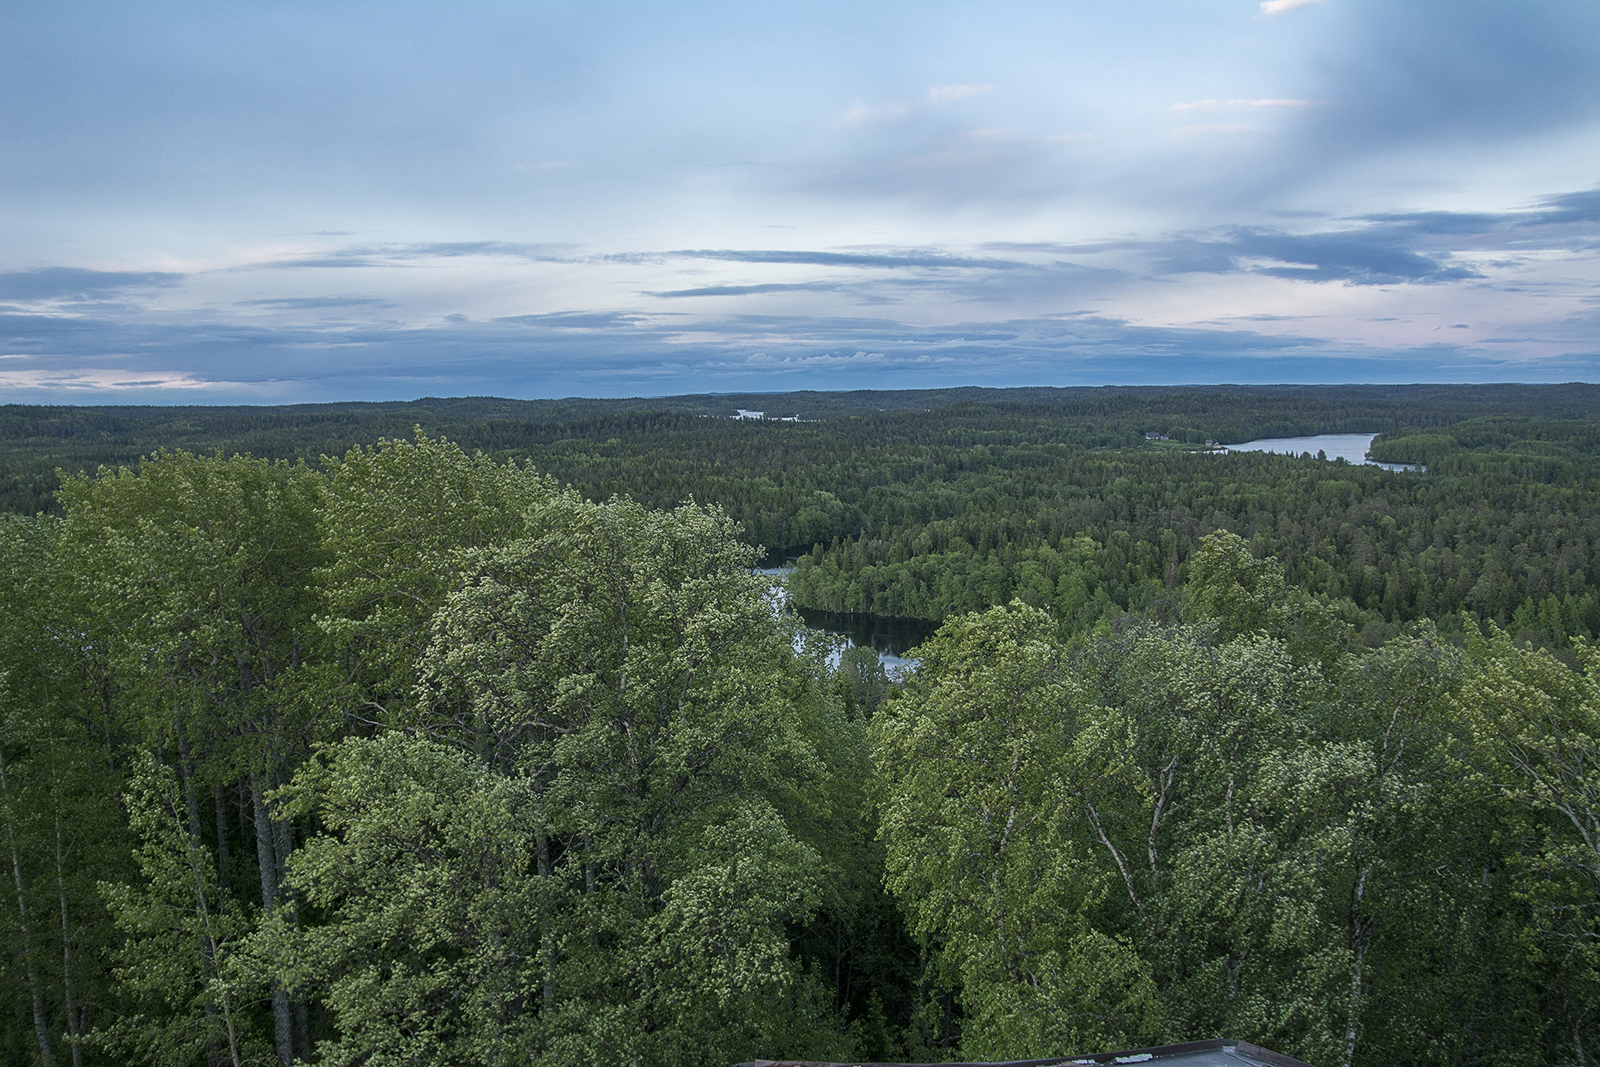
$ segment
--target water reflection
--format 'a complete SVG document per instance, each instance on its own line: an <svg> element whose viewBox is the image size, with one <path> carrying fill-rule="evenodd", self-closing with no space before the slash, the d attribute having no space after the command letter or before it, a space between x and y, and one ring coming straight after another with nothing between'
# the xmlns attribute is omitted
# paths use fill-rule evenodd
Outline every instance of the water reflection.
<svg viewBox="0 0 1600 1067"><path fill-rule="evenodd" d="M1376 434L1324 434L1312 436L1278 439L1260 439L1225 447L1228 452L1255 451L1290 455L1313 454L1323 453L1328 460L1344 459L1351 463L1376 466L1393 471L1413 471L1419 469L1418 465L1380 462L1366 458Z"/></svg>
<svg viewBox="0 0 1600 1067"><path fill-rule="evenodd" d="M805 621L808 627L843 637L853 646L871 648L876 651L886 671L914 668L918 661L906 657L906 653L932 636L940 624L927 620L832 612L793 606L793 610Z"/></svg>
<svg viewBox="0 0 1600 1067"><path fill-rule="evenodd" d="M850 647L867 647L876 651L885 670L892 675L916 668L918 661L905 654L933 635L940 624L929 620L836 612L800 607L790 602L790 606L809 628L842 638ZM757 573L783 581L793 571L793 563L777 567L757 568ZM831 666L838 666L838 653L829 658ZM781 588L774 592L777 597L784 597Z"/></svg>

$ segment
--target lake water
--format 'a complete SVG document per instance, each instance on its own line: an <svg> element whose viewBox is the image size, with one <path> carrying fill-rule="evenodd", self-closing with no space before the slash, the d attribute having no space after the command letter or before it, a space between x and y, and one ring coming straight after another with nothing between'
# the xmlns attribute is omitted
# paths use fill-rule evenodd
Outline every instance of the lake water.
<svg viewBox="0 0 1600 1067"><path fill-rule="evenodd" d="M869 647L876 651L885 670L891 673L913 669L919 661L905 657L907 652L933 635L940 624L927 620L835 612L805 608L789 604L809 628L842 638L852 647ZM758 568L757 573L782 580L794 569L790 566ZM837 666L837 655L831 661Z"/></svg>
<svg viewBox="0 0 1600 1067"><path fill-rule="evenodd" d="M1225 447L1228 452L1255 451L1292 455L1325 453L1329 461L1342 458L1351 463L1372 465L1395 471L1412 471L1418 469L1417 465L1376 462L1367 458L1367 453L1377 434L1325 434L1313 436L1279 439L1262 439Z"/></svg>
<svg viewBox="0 0 1600 1067"><path fill-rule="evenodd" d="M810 628L842 637L855 647L870 647L877 652L881 663L888 672L914 667L918 661L906 658L907 652L932 636L940 624L929 620L890 617L832 612L793 606L796 612Z"/></svg>

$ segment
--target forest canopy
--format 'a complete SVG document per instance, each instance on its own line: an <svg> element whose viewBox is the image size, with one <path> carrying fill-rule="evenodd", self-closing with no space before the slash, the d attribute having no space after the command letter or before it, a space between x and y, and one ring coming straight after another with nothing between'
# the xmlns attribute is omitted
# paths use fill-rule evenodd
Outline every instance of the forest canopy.
<svg viewBox="0 0 1600 1067"><path fill-rule="evenodd" d="M1217 1036L1250 1040L1320 1065L1581 1063L1600 1038L1600 715L1592 391L1528 396L1515 411L1512 391L1467 397L1453 419L1425 396L1385 409L1310 391L1254 394L1257 416L1201 392L953 399L932 411L815 412L818 422L735 421L668 404L652 414L618 408L521 423L516 456L415 430L309 457L157 449L134 463L61 476L32 512L0 519L0 807L7 850L4 1057L45 1064L489 1063L722 1065L759 1057L943 1061L1039 1057ZM1143 438L1163 403L1182 414L1230 409L1244 432L1381 429L1374 453L1427 464L1425 475L1263 454L1217 455ZM942 624L903 677L803 626L756 567L775 548L799 557L788 587L798 603L876 612L892 601ZM1110 413L1070 422L1058 405L1094 401Z"/></svg>

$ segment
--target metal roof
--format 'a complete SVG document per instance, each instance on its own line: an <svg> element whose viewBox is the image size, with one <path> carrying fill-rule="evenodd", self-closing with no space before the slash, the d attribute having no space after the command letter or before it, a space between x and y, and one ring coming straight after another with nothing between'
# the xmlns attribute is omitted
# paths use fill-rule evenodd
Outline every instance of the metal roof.
<svg viewBox="0 0 1600 1067"><path fill-rule="evenodd" d="M788 1060L757 1060L739 1064L734 1067L1090 1067L1094 1065L1151 1064L1157 1067L1310 1067L1302 1061L1276 1053L1247 1042L1221 1039L1208 1040L1112 1052L996 1063L933 1064L897 1064L870 1062L846 1063Z"/></svg>

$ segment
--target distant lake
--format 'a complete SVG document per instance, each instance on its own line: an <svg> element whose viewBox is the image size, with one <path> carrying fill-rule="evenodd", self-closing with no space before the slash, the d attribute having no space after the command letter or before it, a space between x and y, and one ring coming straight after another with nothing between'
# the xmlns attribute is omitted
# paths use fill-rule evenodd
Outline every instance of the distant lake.
<svg viewBox="0 0 1600 1067"><path fill-rule="evenodd" d="M1351 463L1378 466L1388 470L1405 471L1418 470L1417 465L1376 462L1366 458L1372 442L1378 434L1325 434L1313 436L1279 439L1261 439L1225 447L1228 452L1252 451L1291 455L1310 454L1314 456L1323 451L1329 461L1342 458Z"/></svg>

